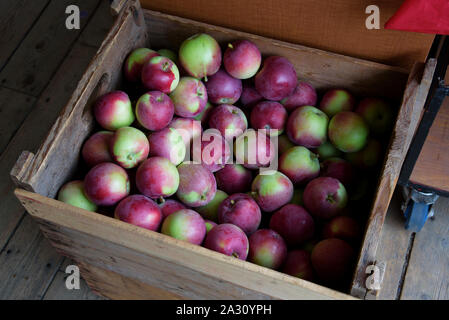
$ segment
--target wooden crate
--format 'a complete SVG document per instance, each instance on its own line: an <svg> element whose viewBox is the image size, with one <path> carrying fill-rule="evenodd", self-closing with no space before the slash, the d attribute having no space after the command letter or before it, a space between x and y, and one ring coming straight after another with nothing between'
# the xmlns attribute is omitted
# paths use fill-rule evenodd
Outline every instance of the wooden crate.
<svg viewBox="0 0 449 320"><path fill-rule="evenodd" d="M34 154L24 151L10 174L18 186L15 194L26 209L36 220L45 235L59 252L71 258L79 265L82 275L93 290L102 295L110 298L237 299L342 299L371 297L375 293L365 289L366 267L376 262L376 250L387 208L397 181L400 168L418 122L435 67L435 61L431 60L426 64L417 63L410 74L398 68L291 44L164 14L141 9L137 1L120 1L125 4L111 30L39 150ZM72 177L78 165L80 148L93 129L94 121L91 110L93 103L100 95L121 86L121 66L128 53L135 48L143 46L177 48L184 39L198 32L207 32L223 44L234 39L246 38L256 43L264 55L282 55L292 61L300 77L310 82L320 91L334 86L345 87L357 95L377 96L402 101L378 185L353 279L350 295L342 293L247 262L230 257L101 215L71 206L53 199L61 185Z"/></svg>

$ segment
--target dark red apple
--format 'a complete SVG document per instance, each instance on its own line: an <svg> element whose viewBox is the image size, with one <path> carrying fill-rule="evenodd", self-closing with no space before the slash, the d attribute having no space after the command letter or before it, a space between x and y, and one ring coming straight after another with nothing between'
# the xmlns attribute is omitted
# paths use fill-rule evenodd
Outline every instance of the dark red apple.
<svg viewBox="0 0 449 320"><path fill-rule="evenodd" d="M242 91L242 81L231 76L224 70L220 69L217 73L209 77L208 81L206 82L206 86L208 97L210 102L214 104L227 104L231 105L238 101L241 95Z"/></svg>
<svg viewBox="0 0 449 320"><path fill-rule="evenodd" d="M236 193L242 193L250 190L252 180L252 176L251 171L239 164L226 164L223 169L220 170L215 173L218 188L229 194Z"/></svg>
<svg viewBox="0 0 449 320"><path fill-rule="evenodd" d="M337 157L333 157L326 160L321 163L321 168L320 175L326 177L331 177L336 179L340 181L344 186L349 187L353 183L355 178L355 174L353 166L347 161Z"/></svg>
<svg viewBox="0 0 449 320"><path fill-rule="evenodd" d="M238 227L232 224L221 224L214 227L208 232L204 243L204 247L226 255L235 257L242 260L246 260L248 254L249 248L249 242L247 237L245 233Z"/></svg>
<svg viewBox="0 0 449 320"><path fill-rule="evenodd" d="M250 235L258 229L261 221L261 212L259 207L252 197L243 193L236 193L225 199L220 205L218 211L218 220L220 224L227 223L233 224L239 227L248 235Z"/></svg>
<svg viewBox="0 0 449 320"><path fill-rule="evenodd" d="M117 219L149 230L156 231L158 230L162 220L163 216L159 207L154 201L142 195L132 195L127 197L120 201L115 210L114 214Z"/></svg>
<svg viewBox="0 0 449 320"><path fill-rule="evenodd" d="M109 149L110 143L113 136L113 132L107 131L101 131L94 134L86 140L82 148L82 157L89 167L92 167L98 164L105 162L112 162L113 160L110 154Z"/></svg>
<svg viewBox="0 0 449 320"><path fill-rule="evenodd" d="M255 44L250 41L246 40L238 40L229 44L224 54L223 59L223 63L228 73L235 78L240 79L247 79L253 77L257 72L261 64L261 54L259 50Z"/></svg>
<svg viewBox="0 0 449 320"><path fill-rule="evenodd" d="M165 234L177 239L189 242L193 244L200 245L203 241L206 234L206 226L204 221L202 217L196 212L192 210L188 209L183 209L169 215L163 222L161 230L161 233Z"/></svg>
<svg viewBox="0 0 449 320"><path fill-rule="evenodd" d="M358 240L361 234L361 229L357 221L351 217L345 216L336 216L326 224L323 229L323 238L338 238L346 241L351 242Z"/></svg>
<svg viewBox="0 0 449 320"><path fill-rule="evenodd" d="M143 66L141 75L142 79L142 83L147 90L153 90L160 91L167 94L174 91L178 84L180 78L179 71L176 65L173 61L168 58L161 56L157 56L152 58Z"/></svg>
<svg viewBox="0 0 449 320"><path fill-rule="evenodd" d="M231 140L235 137L239 136L245 132L248 126L247 118L240 108L231 105L223 104L214 108L211 112L209 118L209 124L210 128L217 129L226 140Z"/></svg>
<svg viewBox="0 0 449 320"><path fill-rule="evenodd" d="M170 199L165 200L165 198L159 206L161 210L163 217L164 218L171 214L175 212L183 209L187 209L187 207L183 205L183 204L176 200Z"/></svg>
<svg viewBox="0 0 449 320"><path fill-rule="evenodd" d="M174 194L178 189L180 178L177 169L168 159L161 157L151 157L144 161L139 167L136 173L136 184L139 191L146 196L155 199L163 197L168 197Z"/></svg>
<svg viewBox="0 0 449 320"><path fill-rule="evenodd" d="M272 230L266 229L261 229L252 234L249 239L249 251L248 260L256 264L272 269L277 269L281 267L287 255L287 248L285 243L282 237L276 232Z"/></svg>
<svg viewBox="0 0 449 320"><path fill-rule="evenodd" d="M281 102L288 111L292 111L298 107L307 106L315 106L317 101L317 94L313 86L308 83L304 81L300 81L296 87L292 95L282 100Z"/></svg>
<svg viewBox="0 0 449 320"><path fill-rule="evenodd" d="M287 120L287 112L283 106L280 103L272 101L264 101L258 103L252 108L250 120L251 126L255 129L266 129L268 134L272 136L276 136L281 134L284 130L285 124Z"/></svg>
<svg viewBox="0 0 449 320"><path fill-rule="evenodd" d="M125 78L130 82L140 82L141 78L142 69L146 62L148 62L152 57L159 56L159 53L153 50L146 48L138 48L131 52L128 56L125 62L123 67Z"/></svg>
<svg viewBox="0 0 449 320"><path fill-rule="evenodd" d="M288 252L283 266L282 271L283 272L290 275L304 280L311 281L314 279L314 272L311 261L310 253L305 250L294 250L289 252Z"/></svg>
<svg viewBox="0 0 449 320"><path fill-rule="evenodd" d="M174 113L174 107L173 103L169 97L165 94L159 91L150 91L140 97L136 104L136 116L139 123L145 128L152 131L158 131L166 127L172 120Z"/></svg>

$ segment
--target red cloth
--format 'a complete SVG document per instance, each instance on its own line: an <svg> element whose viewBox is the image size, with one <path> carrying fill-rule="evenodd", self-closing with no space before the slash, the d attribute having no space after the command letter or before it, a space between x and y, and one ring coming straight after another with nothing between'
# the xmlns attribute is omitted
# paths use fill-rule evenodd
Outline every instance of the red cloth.
<svg viewBox="0 0 449 320"><path fill-rule="evenodd" d="M385 25L385 29L390 29L408 31L425 33L449 35L449 0L406 0L392 18L389 19Z"/></svg>

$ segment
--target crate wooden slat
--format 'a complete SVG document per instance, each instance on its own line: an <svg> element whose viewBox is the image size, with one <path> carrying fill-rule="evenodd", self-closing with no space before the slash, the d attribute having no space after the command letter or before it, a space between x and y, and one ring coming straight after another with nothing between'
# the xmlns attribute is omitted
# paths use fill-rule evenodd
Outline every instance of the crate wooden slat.
<svg viewBox="0 0 449 320"><path fill-rule="evenodd" d="M402 69L300 46L146 10L142 11L136 1L128 1L80 82L49 134L36 154L24 153L13 171L13 178L20 188L16 190L16 195L31 215L39 222L44 233L58 250L76 261L88 275L85 280L100 294L113 298L139 297L144 298L180 297L195 298L262 298L285 299L346 299L352 297L306 281L235 259L103 216L76 208L52 199L62 184L69 179L77 167L81 145L93 128L93 120L90 109L93 101L100 95L121 85L120 67L126 56L134 48L149 45L154 48L174 48L185 38L197 32L207 32L223 44L238 38L247 38L256 43L264 55L283 55L291 60L301 78L310 82L320 90L337 86L343 86L359 95L375 95L402 102L377 192L374 198L374 206L367 224L365 241L362 247L351 292L355 296L364 298L366 292L364 285L366 265L373 262L385 215L409 141L413 135L413 127L422 110L423 100L435 67L434 60L425 65L417 64L407 81L407 75ZM132 278L133 288L142 292L133 295L124 282ZM113 291L123 287L123 294ZM103 277L101 270L108 270Z"/></svg>

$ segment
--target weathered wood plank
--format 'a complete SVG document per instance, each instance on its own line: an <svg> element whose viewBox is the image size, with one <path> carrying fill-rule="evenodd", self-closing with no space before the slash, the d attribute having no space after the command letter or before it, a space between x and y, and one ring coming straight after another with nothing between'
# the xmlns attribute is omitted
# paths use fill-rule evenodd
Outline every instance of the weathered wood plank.
<svg viewBox="0 0 449 320"><path fill-rule="evenodd" d="M72 265L77 265L75 262L69 259L65 259L49 287L43 297L44 300L104 300L104 298L92 292L88 286L83 278L80 279L80 288L71 290L67 289L66 284L66 279L68 275L65 272L67 266Z"/></svg>
<svg viewBox="0 0 449 320"><path fill-rule="evenodd" d="M81 77L88 64L96 52L95 48L78 45L75 45L73 49L50 82L33 109L28 115L14 137L13 137L4 153L0 157L0 176L5 178L0 179L0 210L1 214L0 225L0 250L4 246L7 241L16 227L24 212L23 208L14 196L13 192L14 186L11 179L7 178L12 167L23 150L36 150L42 142L58 115L59 111L70 97L78 81Z"/></svg>
<svg viewBox="0 0 449 320"><path fill-rule="evenodd" d="M0 155L4 150L8 143L22 123L36 102L36 98L10 89L0 87Z"/></svg>
<svg viewBox="0 0 449 320"><path fill-rule="evenodd" d="M63 257L58 254L51 248L50 244L40 231L36 224L28 214L22 222L5 248L0 254L0 265L2 268L0 275L0 299L41 299L63 260Z"/></svg>
<svg viewBox="0 0 449 320"><path fill-rule="evenodd" d="M5 1L0 1L0 49L0 71L2 69L9 58L32 27L42 12L49 2L49 0L9 0Z"/></svg>
<svg viewBox="0 0 449 320"><path fill-rule="evenodd" d="M110 9L110 4L108 0L101 0L101 4L94 14L91 20L83 30L79 39L77 42L84 45L92 46L98 48L106 37L109 31L113 24L114 20L111 14Z"/></svg>
<svg viewBox="0 0 449 320"><path fill-rule="evenodd" d="M402 197L397 191L391 201L384 224L376 257L378 261L387 263L383 281L377 298L381 300L387 300L398 299L399 289L402 284L402 280L405 264L407 263L411 233L404 228L404 220L402 212L400 208Z"/></svg>
<svg viewBox="0 0 449 320"><path fill-rule="evenodd" d="M32 29L20 45L14 55L9 61L0 74L0 82L3 86L23 92L37 97L42 91L52 76L59 66L86 24L89 18L97 7L99 0L59 0L50 2L50 3ZM66 7L73 4L79 6L81 11L87 12L87 16L81 19L81 30L68 30L65 25L65 21L67 17L65 13Z"/></svg>
<svg viewBox="0 0 449 320"><path fill-rule="evenodd" d="M403 285L401 299L424 300L449 300L449 198L440 198L435 205L435 214L434 219L428 220L423 228L415 237L407 271Z"/></svg>

